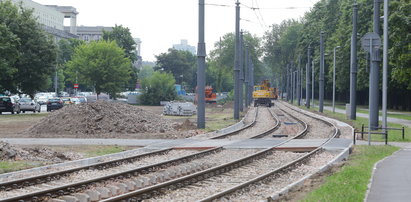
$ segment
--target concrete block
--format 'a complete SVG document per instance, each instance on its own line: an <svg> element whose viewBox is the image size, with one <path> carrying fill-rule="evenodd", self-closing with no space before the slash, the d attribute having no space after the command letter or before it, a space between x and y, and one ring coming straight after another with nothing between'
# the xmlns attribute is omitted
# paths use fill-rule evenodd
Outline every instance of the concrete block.
<svg viewBox="0 0 411 202"><path fill-rule="evenodd" d="M122 194L127 192L128 191L127 187L128 186L122 183L119 183L115 185L119 188L119 194Z"/></svg>
<svg viewBox="0 0 411 202"><path fill-rule="evenodd" d="M136 183L134 181L128 180L123 183L127 186L128 191L132 191L136 189Z"/></svg>
<svg viewBox="0 0 411 202"><path fill-rule="evenodd" d="M112 196L119 195L120 194L120 190L119 187L110 185L111 186L107 186L107 187L110 191Z"/></svg>
<svg viewBox="0 0 411 202"><path fill-rule="evenodd" d="M90 198L89 195L82 193L76 193L72 195L77 198L79 202L90 202Z"/></svg>
<svg viewBox="0 0 411 202"><path fill-rule="evenodd" d="M51 202L66 202L64 200L58 199L51 199L47 201Z"/></svg>
<svg viewBox="0 0 411 202"><path fill-rule="evenodd" d="M110 189L103 187L98 187L100 188L96 188L96 192L97 191L99 192L102 199L105 199L110 197L113 196L110 190Z"/></svg>
<svg viewBox="0 0 411 202"><path fill-rule="evenodd" d="M98 191L94 190L89 190L85 192L88 196L89 194L90 200L91 202L98 201L101 199L101 195Z"/></svg>
<svg viewBox="0 0 411 202"><path fill-rule="evenodd" d="M66 202L78 202L79 201L76 197L72 196L64 196L60 198Z"/></svg>

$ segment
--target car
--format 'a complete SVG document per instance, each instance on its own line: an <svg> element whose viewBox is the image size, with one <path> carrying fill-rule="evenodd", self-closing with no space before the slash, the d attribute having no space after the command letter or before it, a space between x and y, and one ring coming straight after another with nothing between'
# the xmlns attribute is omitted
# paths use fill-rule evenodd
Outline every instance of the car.
<svg viewBox="0 0 411 202"><path fill-rule="evenodd" d="M24 113L27 111L33 111L34 113L36 112L40 112L40 108L41 108L40 104L36 103L35 101L30 98L21 98L19 101L20 106L20 110Z"/></svg>
<svg viewBox="0 0 411 202"><path fill-rule="evenodd" d="M4 112L11 112L12 114L16 113L19 114L20 112L20 106L18 102L17 102L15 98L6 96L2 96L1 98L0 96L0 114L2 114Z"/></svg>
<svg viewBox="0 0 411 202"><path fill-rule="evenodd" d="M76 97L73 97L71 98L70 99L73 104L81 104L81 103L80 99Z"/></svg>
<svg viewBox="0 0 411 202"><path fill-rule="evenodd" d="M67 97L61 97L62 101L63 101L63 105L67 105L74 104L71 99L73 98Z"/></svg>
<svg viewBox="0 0 411 202"><path fill-rule="evenodd" d="M87 98L82 96L79 96L74 98L78 98L81 104L82 103L87 103Z"/></svg>
<svg viewBox="0 0 411 202"><path fill-rule="evenodd" d="M41 96L35 99L37 103L39 103L41 105L45 105L47 102L48 98L45 96Z"/></svg>
<svg viewBox="0 0 411 202"><path fill-rule="evenodd" d="M57 97L53 98L49 98L47 102L47 110L48 112L53 110L57 110L62 108L64 106L63 103L62 99L61 99Z"/></svg>

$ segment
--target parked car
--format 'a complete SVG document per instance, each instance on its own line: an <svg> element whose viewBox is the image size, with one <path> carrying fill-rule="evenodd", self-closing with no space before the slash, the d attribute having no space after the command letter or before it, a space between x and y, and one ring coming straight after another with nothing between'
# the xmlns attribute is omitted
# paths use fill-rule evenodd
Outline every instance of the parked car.
<svg viewBox="0 0 411 202"><path fill-rule="evenodd" d="M79 96L74 98L78 98L81 104L82 103L87 103L87 98L85 97Z"/></svg>
<svg viewBox="0 0 411 202"><path fill-rule="evenodd" d="M40 104L36 103L35 101L30 98L21 98L19 101L20 106L20 110L24 113L26 112L24 111L33 111L34 113L36 112L40 112L41 107Z"/></svg>
<svg viewBox="0 0 411 202"><path fill-rule="evenodd" d="M74 103L70 100L73 98L67 97L61 97L62 101L63 101L63 105L69 105Z"/></svg>
<svg viewBox="0 0 411 202"><path fill-rule="evenodd" d="M64 106L63 103L62 99L58 98L49 98L47 102L47 111L56 110L60 109Z"/></svg>
<svg viewBox="0 0 411 202"><path fill-rule="evenodd" d="M16 99L12 97L3 96L1 97L0 98L0 114L2 114L2 112L11 112L12 114L16 113L19 114L20 112L20 106Z"/></svg>
<svg viewBox="0 0 411 202"><path fill-rule="evenodd" d="M71 98L70 99L73 104L81 104L81 103L80 99L76 97L73 97Z"/></svg>
<svg viewBox="0 0 411 202"><path fill-rule="evenodd" d="M36 101L38 103L41 105L45 105L47 102L48 98L45 96L41 96L37 98Z"/></svg>

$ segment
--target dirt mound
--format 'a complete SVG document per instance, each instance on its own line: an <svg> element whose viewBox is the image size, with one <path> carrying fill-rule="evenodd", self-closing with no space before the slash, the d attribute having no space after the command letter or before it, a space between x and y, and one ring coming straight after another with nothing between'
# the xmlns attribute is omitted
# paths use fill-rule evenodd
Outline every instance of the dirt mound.
<svg viewBox="0 0 411 202"><path fill-rule="evenodd" d="M156 133L173 132L176 124L157 115L134 106L122 103L118 103L102 101L91 103L86 103L78 105L68 105L61 109L51 113L42 119L35 125L28 130L28 133L35 134L96 134L119 133L123 134L130 133Z"/></svg>
<svg viewBox="0 0 411 202"><path fill-rule="evenodd" d="M75 153L69 152L57 152L50 149L38 147L30 148L24 148L20 149L13 146L6 142L0 141L0 160L4 161L5 160L24 160L50 162L56 163L83 158L81 155Z"/></svg>
<svg viewBox="0 0 411 202"><path fill-rule="evenodd" d="M180 130L196 130L197 128L197 126L192 122L188 119L186 119L183 123L175 126L175 129Z"/></svg>

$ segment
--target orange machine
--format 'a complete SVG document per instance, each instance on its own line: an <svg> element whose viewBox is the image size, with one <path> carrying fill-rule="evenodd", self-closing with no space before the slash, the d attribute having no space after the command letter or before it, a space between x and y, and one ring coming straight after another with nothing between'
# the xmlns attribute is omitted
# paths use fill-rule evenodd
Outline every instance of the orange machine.
<svg viewBox="0 0 411 202"><path fill-rule="evenodd" d="M213 93L213 88L210 86L205 86L205 102L208 103L212 103L212 104L216 103L216 93ZM196 94L195 99L195 103L197 103L198 98ZM197 91L197 88L196 89Z"/></svg>

